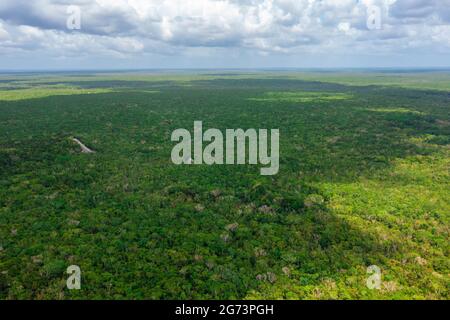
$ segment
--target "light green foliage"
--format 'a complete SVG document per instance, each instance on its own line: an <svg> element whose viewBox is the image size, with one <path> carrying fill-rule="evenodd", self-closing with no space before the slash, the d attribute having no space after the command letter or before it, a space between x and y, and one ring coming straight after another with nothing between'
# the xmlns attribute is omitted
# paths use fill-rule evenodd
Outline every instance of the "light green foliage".
<svg viewBox="0 0 450 320"><path fill-rule="evenodd" d="M330 101L350 99L351 95L344 94L338 93L316 92L266 92L263 97L259 98L252 98L248 100L257 101L280 102L317 102Z"/></svg>
<svg viewBox="0 0 450 320"><path fill-rule="evenodd" d="M50 97L48 96L65 95L86 94L103 93L110 92L110 90L100 89L96 89L94 90L65 87L38 87L34 88L30 88L6 90L0 90L0 101L14 101L28 99Z"/></svg>

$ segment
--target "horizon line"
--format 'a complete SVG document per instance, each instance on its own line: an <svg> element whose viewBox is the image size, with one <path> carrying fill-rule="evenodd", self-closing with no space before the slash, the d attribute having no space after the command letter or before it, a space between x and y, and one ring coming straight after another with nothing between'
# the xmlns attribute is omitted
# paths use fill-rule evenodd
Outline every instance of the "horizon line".
<svg viewBox="0 0 450 320"><path fill-rule="evenodd" d="M134 72L157 71L215 71L219 70L228 71L302 71L312 71L319 70L324 71L347 70L384 70L425 71L450 71L450 66L411 67L400 66L398 67L224 67L212 68L208 67L164 68L102 68L98 69L92 68L68 69L64 68L58 69L0 69L0 74L15 73L61 73L68 72L66 73L95 72L105 73L118 72Z"/></svg>

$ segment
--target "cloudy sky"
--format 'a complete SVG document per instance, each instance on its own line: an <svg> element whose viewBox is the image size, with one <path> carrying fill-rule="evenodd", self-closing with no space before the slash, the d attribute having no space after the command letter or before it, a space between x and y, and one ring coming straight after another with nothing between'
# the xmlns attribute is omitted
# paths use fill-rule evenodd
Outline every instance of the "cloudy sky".
<svg viewBox="0 0 450 320"><path fill-rule="evenodd" d="M135 68L253 68L296 67L450 67L450 0L66 0L0 0L0 70L17 69L102 69Z"/></svg>

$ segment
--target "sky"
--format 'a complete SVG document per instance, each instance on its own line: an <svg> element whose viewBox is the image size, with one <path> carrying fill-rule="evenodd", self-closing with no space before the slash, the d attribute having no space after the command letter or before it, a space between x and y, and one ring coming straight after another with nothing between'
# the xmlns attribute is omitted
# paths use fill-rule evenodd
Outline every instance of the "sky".
<svg viewBox="0 0 450 320"><path fill-rule="evenodd" d="M0 70L44 70L210 68L363 68L386 67L450 67L450 0L32 0L0 0Z"/></svg>

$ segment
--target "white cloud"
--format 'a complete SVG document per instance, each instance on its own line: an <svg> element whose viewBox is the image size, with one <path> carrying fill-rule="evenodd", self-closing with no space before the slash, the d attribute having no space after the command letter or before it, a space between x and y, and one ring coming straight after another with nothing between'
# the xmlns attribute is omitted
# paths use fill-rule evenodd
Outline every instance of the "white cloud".
<svg viewBox="0 0 450 320"><path fill-rule="evenodd" d="M0 50L11 52L12 48L19 50L46 50L53 55L66 55L67 49L73 54L85 54L110 55L123 57L148 53L172 54L176 52L192 52L192 48L213 48L251 50L261 54L279 53L288 54L302 54L306 52L327 53L365 52L384 53L413 48L434 46L440 52L449 45L450 0L241 0L52 0L2 0L0 4ZM70 5L78 5L81 9L81 31L66 30L67 13L65 9ZM380 7L382 30L368 30L367 25L367 5Z"/></svg>
<svg viewBox="0 0 450 320"><path fill-rule="evenodd" d="M1 22L0 25L0 41L9 39L9 33L3 28L3 24Z"/></svg>

